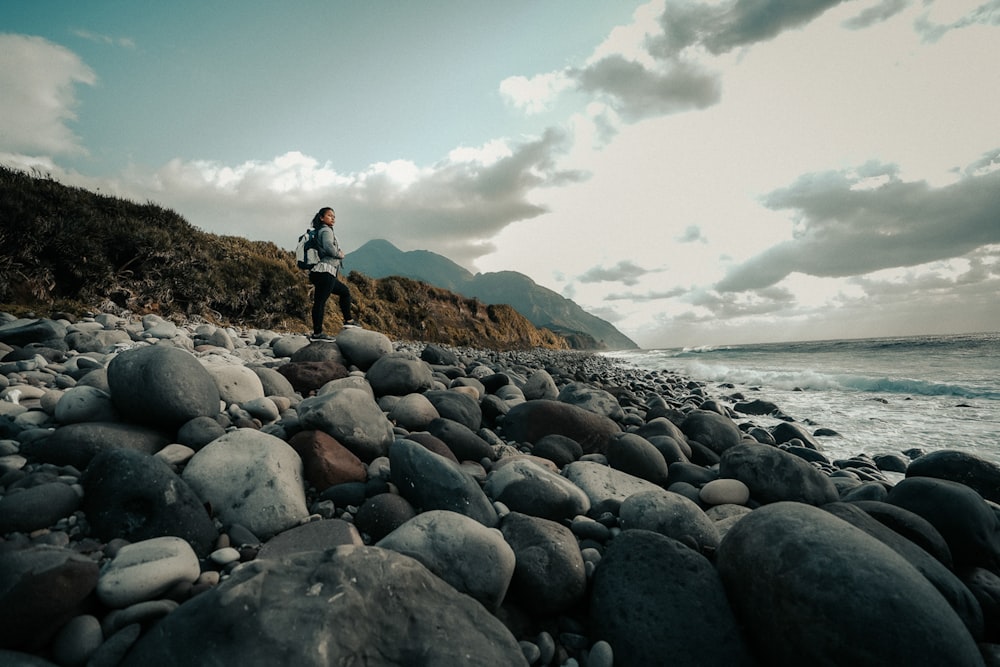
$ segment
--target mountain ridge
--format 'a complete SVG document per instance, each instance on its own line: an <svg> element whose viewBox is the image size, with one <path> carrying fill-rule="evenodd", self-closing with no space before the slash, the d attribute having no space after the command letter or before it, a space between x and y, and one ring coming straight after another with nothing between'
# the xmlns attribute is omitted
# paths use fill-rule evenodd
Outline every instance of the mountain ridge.
<svg viewBox="0 0 1000 667"><path fill-rule="evenodd" d="M489 303L507 303L534 325L556 331L571 340L577 349L637 349L638 345L619 331L610 323L586 311L576 303L537 283L527 275L511 270L474 274L443 255L425 250L402 251L386 239L374 239L348 254L344 261L350 268L377 279L395 275L420 281Z"/></svg>

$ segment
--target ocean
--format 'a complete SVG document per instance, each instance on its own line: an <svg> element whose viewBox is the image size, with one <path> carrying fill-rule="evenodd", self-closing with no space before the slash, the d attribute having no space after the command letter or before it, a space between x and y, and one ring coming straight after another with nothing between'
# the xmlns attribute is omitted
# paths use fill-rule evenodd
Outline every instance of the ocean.
<svg viewBox="0 0 1000 667"><path fill-rule="evenodd" d="M671 371L693 380L704 382L710 395L721 399L740 391L748 401L757 398L775 403L782 412L805 425L810 432L818 428L831 428L839 435L816 438L830 460L865 454L899 453L916 447L928 452L941 449L961 450L1000 464L1000 333L820 341L613 352L605 355L641 369ZM767 427L779 422L774 418L741 414L737 422L749 421Z"/></svg>

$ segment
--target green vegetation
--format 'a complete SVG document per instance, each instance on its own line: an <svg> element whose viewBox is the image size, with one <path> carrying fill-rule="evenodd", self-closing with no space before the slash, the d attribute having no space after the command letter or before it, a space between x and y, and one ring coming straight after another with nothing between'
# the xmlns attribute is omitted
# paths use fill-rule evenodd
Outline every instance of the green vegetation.
<svg viewBox="0 0 1000 667"><path fill-rule="evenodd" d="M102 310L138 314L154 313L177 319L201 319L219 324L305 332L312 297L306 275L296 267L292 253L269 242L257 242L238 237L216 235L198 230L176 213L150 202L143 204L63 185L46 176L0 167L0 309L15 313L55 311L82 312ZM508 306L490 306L403 277L375 280L354 272L346 278L358 305L359 318L367 325L394 338L505 349L539 347L567 348L566 340L549 331L537 329ZM332 302L328 308L329 331L340 325L338 308Z"/></svg>

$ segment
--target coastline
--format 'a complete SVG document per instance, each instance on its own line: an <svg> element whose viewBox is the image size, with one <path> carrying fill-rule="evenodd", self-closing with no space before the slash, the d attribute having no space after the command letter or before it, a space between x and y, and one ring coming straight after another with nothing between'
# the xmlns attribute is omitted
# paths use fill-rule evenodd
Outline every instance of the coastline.
<svg viewBox="0 0 1000 667"><path fill-rule="evenodd" d="M1000 585L999 466L956 452L828 460L802 422L754 426L752 399L716 396L708 385L671 372L633 368L598 353L546 350L499 352L395 341L362 329L341 331L336 342L311 342L301 336L99 314L78 321L0 320L0 339L12 351L0 361L5 432L0 440L0 553L11 585L1 592L0 657L35 656L55 664L159 664L167 658L209 661L219 656L265 665L277 650L311 664L334 664L348 656L378 664L401 664L416 650L444 661L463 654L476 664L748 664L827 661L833 664L936 664L984 664L1000 655L1000 612L988 593ZM807 620L775 590L793 591L815 614ZM884 617L884 603L900 595L911 600ZM268 627L287 633L275 648ZM249 606L230 618L234 598ZM392 622L415 624L409 633L396 631Z"/></svg>

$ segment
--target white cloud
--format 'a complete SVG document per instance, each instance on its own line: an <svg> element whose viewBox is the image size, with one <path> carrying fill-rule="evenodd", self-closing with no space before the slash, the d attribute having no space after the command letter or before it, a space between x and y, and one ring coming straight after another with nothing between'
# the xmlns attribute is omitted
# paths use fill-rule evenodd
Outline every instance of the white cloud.
<svg viewBox="0 0 1000 667"><path fill-rule="evenodd" d="M500 93L509 104L529 115L541 113L549 110L556 98L563 92L572 87L572 82L563 72L549 72L530 77L520 76L513 76L503 80L500 84Z"/></svg>
<svg viewBox="0 0 1000 667"><path fill-rule="evenodd" d="M0 116L3 120L0 132L0 152L48 155L64 155L85 154L85 148L70 126L75 117L76 100L75 89L77 84L94 85L97 80L96 74L74 53L43 38L12 34L0 34Z"/></svg>

